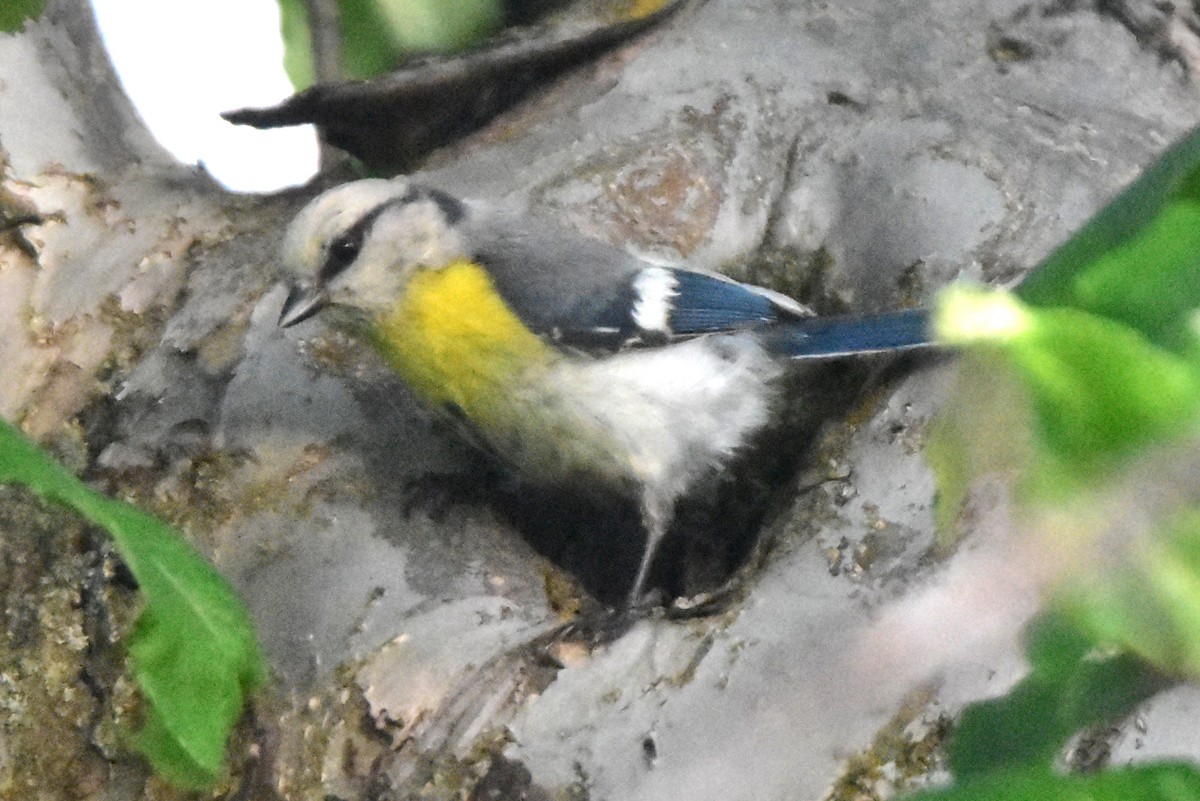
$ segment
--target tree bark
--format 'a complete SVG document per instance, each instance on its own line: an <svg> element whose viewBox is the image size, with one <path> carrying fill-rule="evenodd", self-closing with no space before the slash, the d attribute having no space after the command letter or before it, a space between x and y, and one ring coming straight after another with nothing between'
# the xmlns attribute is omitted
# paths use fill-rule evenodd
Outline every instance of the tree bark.
<svg viewBox="0 0 1200 801"><path fill-rule="evenodd" d="M768 543L725 612L687 620L651 616L624 627L584 614L576 630L560 630L563 613L590 596L525 543L505 510L477 504L408 514L406 486L440 472L475 478L467 452L434 427L369 353L314 324L283 334L274 325L283 296L274 256L283 227L308 193L231 196L200 171L173 163L149 137L118 88L83 0L55 0L42 19L0 40L0 214L41 220L0 232L0 410L109 492L128 497L180 526L238 587L251 607L277 675L231 746L231 777L221 790L300 799L390 797L535 797L747 799L875 796L925 779L948 715L970 700L1003 691L1023 670L1016 639L1037 604L1038 577L1006 539L1003 501L982 499L969 546L947 557L933 547L933 483L920 451L952 370L947 361L894 365L862 399L860 374L826 370L810 377L808 433L831 411L805 467L760 521ZM564 78L467 140L434 154L420 178L459 194L504 202L604 239L788 289L825 311L888 308L926 300L952 279L1010 285L1200 117L1186 24L1132 25L1159 7L1013 2L778 3L773 0L710 0L690 6L645 37ZM56 797L167 796L122 743L137 708L118 656L135 595L99 535L10 491L0 496L6 634L0 646L0 696L9 715L0 742L0 790Z"/></svg>

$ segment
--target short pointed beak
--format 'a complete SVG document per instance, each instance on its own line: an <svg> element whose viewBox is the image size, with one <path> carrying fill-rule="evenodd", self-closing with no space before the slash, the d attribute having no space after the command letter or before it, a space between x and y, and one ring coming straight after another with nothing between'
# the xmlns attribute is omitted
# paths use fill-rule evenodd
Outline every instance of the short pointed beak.
<svg viewBox="0 0 1200 801"><path fill-rule="evenodd" d="M301 322L313 316L328 304L328 299L324 291L318 288L308 288L301 286L294 286L290 291L282 307L278 322L279 327L286 328Z"/></svg>

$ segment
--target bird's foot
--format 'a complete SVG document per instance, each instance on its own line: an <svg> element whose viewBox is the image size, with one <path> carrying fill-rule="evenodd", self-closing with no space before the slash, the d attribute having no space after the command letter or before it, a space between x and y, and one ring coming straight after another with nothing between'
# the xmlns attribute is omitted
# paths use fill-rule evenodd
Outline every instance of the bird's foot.
<svg viewBox="0 0 1200 801"><path fill-rule="evenodd" d="M719 614L726 611L735 603L744 598L747 585L747 572L745 568L736 572L720 585L713 589L673 599L665 610L665 615L670 619L688 619Z"/></svg>
<svg viewBox="0 0 1200 801"><path fill-rule="evenodd" d="M637 616L643 616L647 613L660 609L666 604L667 599L664 592L658 588L652 588L647 591L640 587L635 587L627 597L622 611Z"/></svg>

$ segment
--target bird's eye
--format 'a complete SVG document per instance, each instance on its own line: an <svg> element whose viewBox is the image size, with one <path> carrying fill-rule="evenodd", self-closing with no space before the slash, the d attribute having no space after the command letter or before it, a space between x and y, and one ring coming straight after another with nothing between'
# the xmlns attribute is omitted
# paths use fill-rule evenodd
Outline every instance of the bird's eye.
<svg viewBox="0 0 1200 801"><path fill-rule="evenodd" d="M356 225L333 240L330 244L320 277L323 282L328 281L346 269L357 257L362 248L364 236L364 229Z"/></svg>

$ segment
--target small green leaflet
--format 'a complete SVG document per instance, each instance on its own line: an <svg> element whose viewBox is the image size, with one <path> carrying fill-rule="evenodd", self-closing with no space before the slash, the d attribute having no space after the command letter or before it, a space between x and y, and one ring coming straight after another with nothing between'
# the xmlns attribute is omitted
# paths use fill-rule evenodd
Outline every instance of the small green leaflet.
<svg viewBox="0 0 1200 801"><path fill-rule="evenodd" d="M396 68L407 58L415 54L456 52L477 44L500 28L503 22L503 9L498 0L340 0L337 4L341 73L346 78L367 78ZM312 39L307 7L303 0L279 0L286 73L298 92L314 83Z"/></svg>
<svg viewBox="0 0 1200 801"><path fill-rule="evenodd" d="M1200 304L1200 128L1181 139L1126 189L1048 257L1015 291L1020 298L1031 305L1042 307L1069 307L1118 322L1142 333L1152 344L1176 352L1194 351L1198 336L1196 311Z"/></svg>
<svg viewBox="0 0 1200 801"><path fill-rule="evenodd" d="M1191 764L1175 763L1156 764L1108 770L1090 775L1059 775L1044 769L1009 771L992 774L986 779L958 784L946 790L923 792L906 797L906 801L1200 801L1200 773Z"/></svg>
<svg viewBox="0 0 1200 801"><path fill-rule="evenodd" d="M43 11L45 4L45 0L3 0L0 4L0 32L11 34L21 32L27 20L37 19Z"/></svg>
<svg viewBox="0 0 1200 801"><path fill-rule="evenodd" d="M147 706L146 724L135 741L159 775L174 785L188 789L208 788L221 777L227 738L242 711L247 695L264 682L266 670L249 615L226 581L169 526L133 506L101 495L88 488L8 423L0 420L0 483L23 484L44 498L66 505L112 534L119 552L138 582L146 603L127 645L130 661Z"/></svg>
<svg viewBox="0 0 1200 801"><path fill-rule="evenodd" d="M976 703L965 710L951 737L947 765L960 782L980 780L1002 772L1032 768L1049 769L1074 734L1088 727L1115 722L1131 713L1137 705L1165 687L1167 682L1161 675L1146 670L1143 662L1128 654L1098 656L1094 640L1084 635L1069 617L1049 612L1033 622L1026 633L1031 672L1004 696Z"/></svg>

